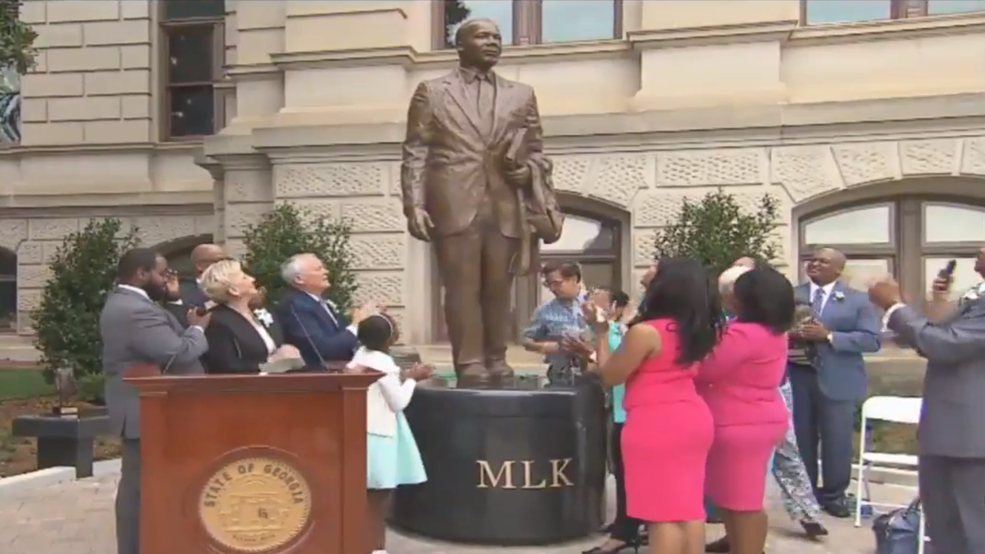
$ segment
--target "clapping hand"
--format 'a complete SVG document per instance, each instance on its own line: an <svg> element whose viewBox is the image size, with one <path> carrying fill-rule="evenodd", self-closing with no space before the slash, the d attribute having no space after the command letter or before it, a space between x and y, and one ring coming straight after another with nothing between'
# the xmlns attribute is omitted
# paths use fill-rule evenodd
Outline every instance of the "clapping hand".
<svg viewBox="0 0 985 554"><path fill-rule="evenodd" d="M561 348L569 352L582 357L590 357L594 352L594 348L586 341L580 337L569 335L565 335L560 342Z"/></svg>
<svg viewBox="0 0 985 554"><path fill-rule="evenodd" d="M607 315L603 309L599 307L595 297L596 293L591 292L581 306L583 315L587 325L597 330L602 329L607 329L608 325L608 319Z"/></svg>
<svg viewBox="0 0 985 554"><path fill-rule="evenodd" d="M412 367L404 372L404 374L407 379L411 379L415 381L422 381L428 379L433 374L434 368L431 364L417 363Z"/></svg>
<svg viewBox="0 0 985 554"><path fill-rule="evenodd" d="M884 311L896 304L901 302L900 289L898 284L892 276L887 276L880 279L876 279L870 282L868 293L870 301L876 306ZM935 280L935 286L937 285Z"/></svg>
<svg viewBox="0 0 985 554"><path fill-rule="evenodd" d="M815 341L825 341L830 333L830 331L823 326L820 322L814 321L809 321L800 326L798 335L806 340Z"/></svg>

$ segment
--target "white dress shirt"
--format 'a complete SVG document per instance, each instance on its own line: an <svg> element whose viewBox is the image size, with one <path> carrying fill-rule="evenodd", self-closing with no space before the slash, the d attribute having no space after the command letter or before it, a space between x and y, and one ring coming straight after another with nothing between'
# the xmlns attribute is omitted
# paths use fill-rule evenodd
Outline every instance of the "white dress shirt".
<svg viewBox="0 0 985 554"><path fill-rule="evenodd" d="M329 307L329 301L317 295L310 293L305 293L307 294L325 308L325 310L337 327L339 323L336 316ZM351 324L344 329L344 330L356 336L358 331L356 324ZM333 304L332 308L334 308Z"/></svg>

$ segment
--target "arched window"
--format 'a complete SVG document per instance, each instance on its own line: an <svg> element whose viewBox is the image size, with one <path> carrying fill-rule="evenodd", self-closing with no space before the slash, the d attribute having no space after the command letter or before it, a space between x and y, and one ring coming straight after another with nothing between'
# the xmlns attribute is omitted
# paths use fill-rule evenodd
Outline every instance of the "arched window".
<svg viewBox="0 0 985 554"><path fill-rule="evenodd" d="M213 243L213 235L200 235L178 239L156 247L156 250L163 255L168 261L169 268L175 270L183 277L191 277L195 275L194 268L191 261L191 253L194 248L202 244Z"/></svg>
<svg viewBox="0 0 985 554"><path fill-rule="evenodd" d="M957 261L953 294L957 298L982 279L974 272L975 258L979 249L985 246L985 207L958 200L922 197L908 197L843 208L803 219L800 226L800 259L806 259L815 247L828 246L844 252L849 259L845 279L856 288L863 288L868 278L890 272L899 280L906 296L918 304L926 297L930 283L950 259Z"/></svg>
<svg viewBox="0 0 985 554"><path fill-rule="evenodd" d="M614 222L596 219L580 215L567 215L565 221L561 238L553 244L540 246L540 260L542 265L550 261L576 262L581 265L584 283L589 287L619 287L619 254L618 225ZM538 302L543 303L553 297L550 290L540 285Z"/></svg>
<svg viewBox="0 0 985 554"><path fill-rule="evenodd" d="M513 313L511 320L513 337L518 337L520 332L527 324L535 308L551 298L551 293L543 287L539 269L545 263L550 260L566 261L579 263L582 267L583 279L587 286L620 288L622 284L621 273L621 223L617 220L596 216L584 210L565 210L565 220L561 238L553 244L540 246L536 261L542 265L534 265L530 275L516 280ZM448 340L443 308L443 290L435 264L432 304L433 321L432 340L438 342Z"/></svg>

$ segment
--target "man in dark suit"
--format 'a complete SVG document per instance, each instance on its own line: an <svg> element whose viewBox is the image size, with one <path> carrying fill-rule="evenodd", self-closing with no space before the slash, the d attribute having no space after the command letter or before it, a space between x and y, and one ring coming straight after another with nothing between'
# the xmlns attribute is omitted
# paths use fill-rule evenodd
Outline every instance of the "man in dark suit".
<svg viewBox="0 0 985 554"><path fill-rule="evenodd" d="M327 362L337 362L350 361L358 345L355 328L366 316L373 312L372 306L353 309L351 321L330 301L324 299L324 294L331 286L327 269L314 254L299 254L290 258L282 267L282 277L292 288L277 306L277 315L283 331L285 342L294 346L300 351L307 368L324 368Z"/></svg>
<svg viewBox="0 0 985 554"><path fill-rule="evenodd" d="M902 304L898 286L892 278L872 284L869 293L873 303L886 310L887 327L896 333L896 343L914 348L927 361L922 412L918 432L919 454L919 486L927 523L927 530L935 551L944 554L985 554L985 415L985 282L965 293L956 308L930 322ZM946 304L952 279L942 276L935 280L932 303ZM979 251L975 269L985 279L985 247Z"/></svg>
<svg viewBox="0 0 985 554"><path fill-rule="evenodd" d="M141 477L139 396L135 388L123 381L124 372L135 365L154 364L169 374L194 374L203 372L199 359L209 348L203 332L209 321L209 315L199 316L192 310L185 315L190 325L186 328L158 303L165 297L167 261L153 250L145 248L135 248L121 256L117 271L118 286L109 295L100 317L100 334L102 338L102 361L105 378L105 398L113 431L122 437L122 467L116 502L117 554L140 554L140 481Z"/></svg>
<svg viewBox="0 0 985 554"><path fill-rule="evenodd" d="M813 321L802 326L795 336L810 342L814 353L809 364L791 363L789 376L793 397L793 415L796 438L803 461L818 500L825 511L834 517L847 518L851 513L846 501L845 492L850 483L853 454L853 436L856 405L866 397L867 383L863 353L877 352L880 347L881 323L875 309L866 295L839 282L847 259L835 249L823 248L814 253L807 266L808 283L799 286L794 290L798 300L811 306ZM823 459L823 487L818 488L818 453L819 443Z"/></svg>
<svg viewBox="0 0 985 554"><path fill-rule="evenodd" d="M194 278L188 279L179 279L176 274L169 276L167 300L165 306L175 317L187 327L185 315L190 307L203 307L208 302L208 298L199 286L203 272L214 263L227 257L221 246L214 244L200 244L193 249L190 256L195 272Z"/></svg>

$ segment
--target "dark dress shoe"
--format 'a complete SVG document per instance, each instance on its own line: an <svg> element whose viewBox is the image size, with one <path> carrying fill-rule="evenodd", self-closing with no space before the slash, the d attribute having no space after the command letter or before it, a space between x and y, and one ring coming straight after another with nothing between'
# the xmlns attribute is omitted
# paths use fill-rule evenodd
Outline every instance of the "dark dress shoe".
<svg viewBox="0 0 985 554"><path fill-rule="evenodd" d="M826 536L829 534L827 529L822 524L818 522L807 520L802 520L800 523L805 532L810 539L815 539L819 537Z"/></svg>
<svg viewBox="0 0 985 554"><path fill-rule="evenodd" d="M852 513L845 500L839 500L824 503L822 507L824 511L833 517L841 519L846 519L851 517Z"/></svg>
<svg viewBox="0 0 985 554"><path fill-rule="evenodd" d="M729 554L731 550L730 543L728 536L725 536L705 546L705 553L724 554Z"/></svg>
<svg viewBox="0 0 985 554"><path fill-rule="evenodd" d="M585 551L581 554L617 554L622 553L628 550L633 550L634 553L638 553L640 545L639 541L631 541L613 549L605 549L601 546L594 547L591 549Z"/></svg>

